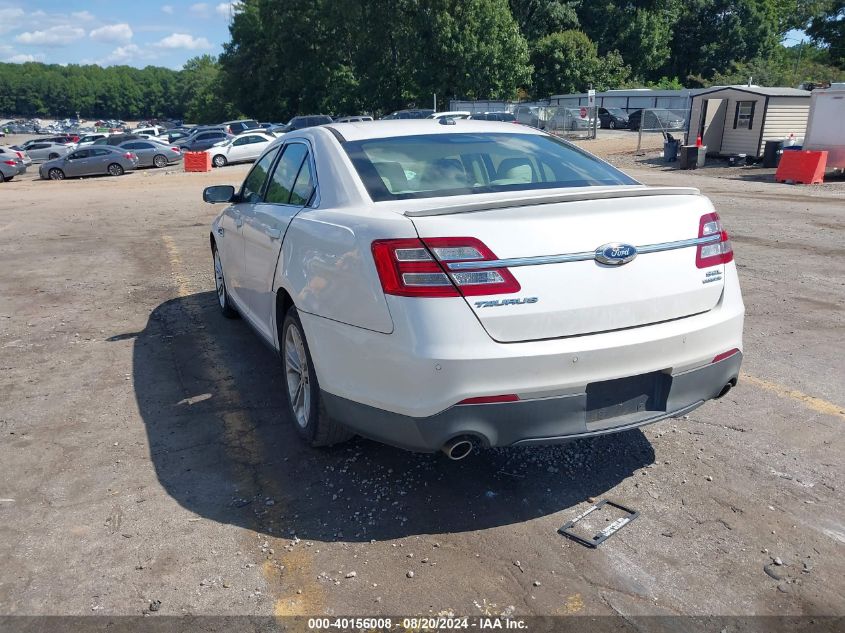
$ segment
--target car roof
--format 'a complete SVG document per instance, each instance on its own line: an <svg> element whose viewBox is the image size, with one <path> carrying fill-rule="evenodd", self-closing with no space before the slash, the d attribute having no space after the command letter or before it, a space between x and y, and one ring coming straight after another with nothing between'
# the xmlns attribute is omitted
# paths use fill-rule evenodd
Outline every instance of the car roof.
<svg viewBox="0 0 845 633"><path fill-rule="evenodd" d="M506 122L469 119L456 120L453 125L445 125L434 119L409 119L403 120L395 119L364 122L356 122L334 123L323 126L336 130L347 140L354 141L376 138L411 136L430 134L453 133L501 133L545 135L542 131L523 126L515 126L511 123Z"/></svg>

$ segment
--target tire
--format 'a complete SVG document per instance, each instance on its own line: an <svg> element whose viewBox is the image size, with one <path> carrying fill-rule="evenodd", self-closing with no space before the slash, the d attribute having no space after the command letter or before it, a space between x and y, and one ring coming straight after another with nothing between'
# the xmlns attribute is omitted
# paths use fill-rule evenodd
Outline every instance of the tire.
<svg viewBox="0 0 845 633"><path fill-rule="evenodd" d="M2 172L0 172L0 183L1 183L5 182L6 178L4 176Z"/></svg>
<svg viewBox="0 0 845 633"><path fill-rule="evenodd" d="M608 124L608 127L611 129L616 129L617 125L615 121L614 120L610 120Z"/></svg>
<svg viewBox="0 0 845 633"><path fill-rule="evenodd" d="M48 178L51 180L64 180L65 176L64 172L58 168L51 168L48 172Z"/></svg>
<svg viewBox="0 0 845 633"><path fill-rule="evenodd" d="M154 166L158 168L163 168L167 166L167 158L163 155L155 155L153 161Z"/></svg>
<svg viewBox="0 0 845 633"><path fill-rule="evenodd" d="M120 165L116 163L113 163L108 166L107 171L109 175L116 176L121 176L125 173L124 168Z"/></svg>
<svg viewBox="0 0 845 633"><path fill-rule="evenodd" d="M288 413L299 435L312 447L328 446L344 442L356 435L346 427L331 419L320 396L319 384L296 307L291 307L286 314L281 330L280 349L283 373L283 387Z"/></svg>
<svg viewBox="0 0 845 633"><path fill-rule="evenodd" d="M213 166L218 168L223 167L227 165L227 160L225 156L221 155L215 155L212 160Z"/></svg>
<svg viewBox="0 0 845 633"><path fill-rule="evenodd" d="M59 155L56 153L50 153L48 156L48 160L53 160L59 158Z"/></svg>
<svg viewBox="0 0 845 633"><path fill-rule="evenodd" d="M215 278L215 284L218 300L218 304L222 314L225 318L234 319L239 317L239 314L233 305L227 291L222 263L216 245L212 247L213 263Z"/></svg>

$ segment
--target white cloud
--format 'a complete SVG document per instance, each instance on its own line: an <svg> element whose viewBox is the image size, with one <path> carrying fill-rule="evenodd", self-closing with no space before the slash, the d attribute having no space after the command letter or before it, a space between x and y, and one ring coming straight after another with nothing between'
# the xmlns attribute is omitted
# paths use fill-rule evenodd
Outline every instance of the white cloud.
<svg viewBox="0 0 845 633"><path fill-rule="evenodd" d="M205 49L211 48L210 42L204 37L195 38L189 34L179 33L174 33L159 41L158 45L164 48L173 49L186 49L190 50Z"/></svg>
<svg viewBox="0 0 845 633"><path fill-rule="evenodd" d="M161 7L161 11L169 15L171 15L174 13L174 9L172 5L162 5Z"/></svg>
<svg viewBox="0 0 845 633"><path fill-rule="evenodd" d="M33 62L40 61L44 59L44 55L38 54L39 55L25 54L17 54L10 57L5 60L6 62L11 63L20 63Z"/></svg>
<svg viewBox="0 0 845 633"><path fill-rule="evenodd" d="M241 2L238 0L230 2L222 2L216 5L215 12L220 16L228 19L231 13L235 12L239 9Z"/></svg>
<svg viewBox="0 0 845 633"><path fill-rule="evenodd" d="M15 39L16 42L27 45L60 46L66 46L84 37L85 35L85 30L81 28L68 25L61 25L38 31L24 32L18 35Z"/></svg>
<svg viewBox="0 0 845 633"><path fill-rule="evenodd" d="M147 48L142 48L135 44L127 44L129 45L117 47L108 56L96 63L103 66L128 64L133 61L140 60L151 60L156 58L156 54Z"/></svg>
<svg viewBox="0 0 845 633"><path fill-rule="evenodd" d="M89 22L95 20L95 16L86 10L77 12L72 12L71 17L78 21Z"/></svg>
<svg viewBox="0 0 845 633"><path fill-rule="evenodd" d="M199 17L206 18L210 16L210 6L206 3L202 2L193 4L189 7L189 11L194 15Z"/></svg>
<svg viewBox="0 0 845 633"><path fill-rule="evenodd" d="M133 31L127 23L122 23L118 24L108 25L94 29L89 33L89 37L95 40L103 42L124 43L128 43L133 38Z"/></svg>
<svg viewBox="0 0 845 633"><path fill-rule="evenodd" d="M0 34L5 33L14 29L21 25L25 14L23 10L19 8L0 8Z"/></svg>

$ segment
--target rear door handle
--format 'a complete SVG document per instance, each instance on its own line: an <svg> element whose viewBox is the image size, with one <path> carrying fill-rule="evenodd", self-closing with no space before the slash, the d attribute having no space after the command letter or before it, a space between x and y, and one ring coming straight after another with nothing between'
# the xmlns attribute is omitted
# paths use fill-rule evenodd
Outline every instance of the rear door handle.
<svg viewBox="0 0 845 633"><path fill-rule="evenodd" d="M234 217L234 222L237 228L243 227L242 226L244 221L242 215L238 214Z"/></svg>
<svg viewBox="0 0 845 633"><path fill-rule="evenodd" d="M279 240L281 237L281 230L279 229L268 229L267 234L271 240Z"/></svg>

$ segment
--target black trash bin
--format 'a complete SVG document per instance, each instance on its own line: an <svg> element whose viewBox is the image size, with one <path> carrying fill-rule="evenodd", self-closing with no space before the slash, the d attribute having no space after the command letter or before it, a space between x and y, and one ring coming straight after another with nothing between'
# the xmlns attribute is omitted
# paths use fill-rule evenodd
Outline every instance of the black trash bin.
<svg viewBox="0 0 845 633"><path fill-rule="evenodd" d="M705 146L687 145L680 146L680 169L696 169L704 166L707 147Z"/></svg>
<svg viewBox="0 0 845 633"><path fill-rule="evenodd" d="M663 148L663 156L665 162L673 162L678 160L678 150L680 144L678 140L673 139L671 140L665 140Z"/></svg>
<svg viewBox="0 0 845 633"><path fill-rule="evenodd" d="M784 142L781 140L767 140L765 144L763 160L763 167L768 168L776 168L779 164Z"/></svg>

